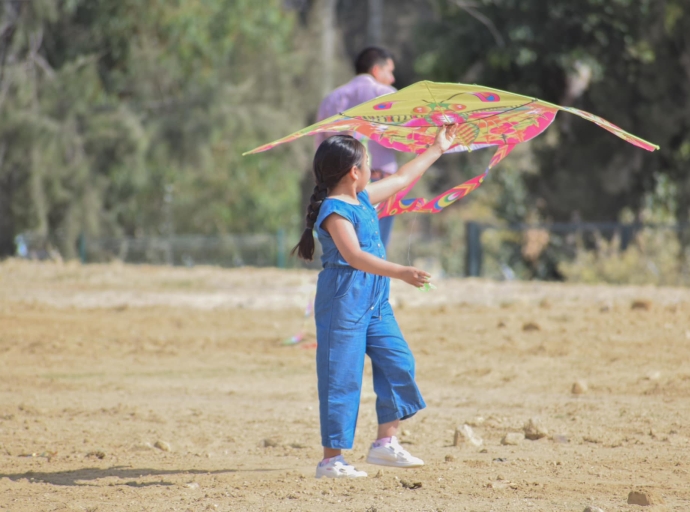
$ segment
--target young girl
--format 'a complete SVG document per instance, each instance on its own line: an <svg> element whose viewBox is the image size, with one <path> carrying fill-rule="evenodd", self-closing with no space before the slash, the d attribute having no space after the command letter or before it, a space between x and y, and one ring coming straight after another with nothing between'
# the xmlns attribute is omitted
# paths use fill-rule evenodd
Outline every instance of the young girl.
<svg viewBox="0 0 690 512"><path fill-rule="evenodd" d="M365 353L371 358L378 424L377 440L370 447L367 463L398 467L417 467L425 464L401 447L395 436L400 421L410 417L426 406L414 381L415 364L412 354L399 329L389 302L390 277L398 278L416 287L423 287L431 276L424 271L388 262L379 234L379 223L373 204L383 201L403 189L420 176L450 147L457 132L457 125L440 128L432 146L387 178L371 183L366 151L363 145L351 136L335 135L324 141L317 149L313 164L316 183L306 217L306 228L295 250L304 260L312 260L314 251L313 229L317 230L323 251L323 269L318 278L314 310L317 330L317 369L321 432L324 458L317 466L316 477L367 477L366 473L346 463L341 454L342 449L352 449L359 406Z"/></svg>

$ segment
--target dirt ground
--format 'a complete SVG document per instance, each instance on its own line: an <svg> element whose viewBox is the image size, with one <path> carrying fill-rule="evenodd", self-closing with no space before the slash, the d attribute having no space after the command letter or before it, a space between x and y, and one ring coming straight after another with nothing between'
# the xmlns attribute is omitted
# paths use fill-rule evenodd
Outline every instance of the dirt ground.
<svg viewBox="0 0 690 512"><path fill-rule="evenodd" d="M411 471L368 466L363 460L375 430L374 395L367 366L355 449L346 457L371 476L355 481L316 480L313 475L320 455L312 323L303 344L282 346L303 324L303 310L314 287L316 274L308 271L192 269L115 265L39 264L11 260L0 264L0 511L241 511L245 510L462 511L581 511L591 505L607 511L690 511L690 289L583 286L542 283L502 283L478 280L438 280L438 289L427 294L395 282L392 301L402 328L417 358L418 383L429 407L404 424L401 438L411 452L427 461L425 467ZM506 433L519 433L532 417L549 432L544 438L502 445ZM456 428L468 424L484 444L453 443ZM626 503L631 490L643 491L659 504L644 508ZM572 386L581 380L587 392L574 395Z"/></svg>

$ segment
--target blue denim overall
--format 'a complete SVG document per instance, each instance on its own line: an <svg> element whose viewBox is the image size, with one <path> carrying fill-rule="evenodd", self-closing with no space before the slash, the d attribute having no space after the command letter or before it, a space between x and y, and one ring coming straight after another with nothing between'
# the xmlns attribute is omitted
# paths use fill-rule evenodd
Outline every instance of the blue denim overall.
<svg viewBox="0 0 690 512"><path fill-rule="evenodd" d="M322 261L324 269L319 274L315 304L315 313L318 346L316 355L322 446L335 449L352 449L359 407L365 353L371 358L373 373L373 387L377 396L376 409L379 424L407 418L424 408L425 404L414 379L415 367L414 359L394 317L389 301L390 278L355 270L345 261L328 232L322 229L322 223L330 214L337 214L351 222L355 228L361 249L385 260L385 250L379 234L379 224L375 210L371 204L367 192L358 193L359 206L336 199L327 198L322 204L315 226L323 250Z"/></svg>

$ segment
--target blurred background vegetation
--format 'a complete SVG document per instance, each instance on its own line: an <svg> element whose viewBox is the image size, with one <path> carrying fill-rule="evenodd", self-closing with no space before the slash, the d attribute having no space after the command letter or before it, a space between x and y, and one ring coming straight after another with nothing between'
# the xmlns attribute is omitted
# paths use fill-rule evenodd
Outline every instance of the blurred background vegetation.
<svg viewBox="0 0 690 512"><path fill-rule="evenodd" d="M321 97L353 76L351 60L366 44L382 44L395 54L399 89L421 79L482 84L588 110L662 147L656 154L639 150L587 122L563 113L545 135L517 150L496 169L484 187L440 215L404 217L397 223L390 255L404 262L413 246L417 257L435 258L447 273L463 274L465 221L472 220L497 226L592 221L685 226L690 210L690 0L147 0L0 0L0 256L15 254L15 237L21 233L53 240L64 258L77 257L80 237L138 239L179 235L229 235L285 232L290 243L303 228L302 196L313 150L312 140L302 140L260 155L241 158L240 153L312 123ZM639 230L624 254L615 234L555 236L535 230L519 232L494 229L484 233L486 272L491 277L535 277L586 281L680 283L688 277L690 230ZM419 186L418 193L436 193L479 173L491 155L447 155Z"/></svg>

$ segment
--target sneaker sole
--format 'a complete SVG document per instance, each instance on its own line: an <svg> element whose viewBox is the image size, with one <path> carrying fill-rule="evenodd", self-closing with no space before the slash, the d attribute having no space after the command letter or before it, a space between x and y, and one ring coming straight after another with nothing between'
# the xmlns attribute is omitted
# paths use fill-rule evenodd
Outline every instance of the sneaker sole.
<svg viewBox="0 0 690 512"><path fill-rule="evenodd" d="M366 462L370 464L377 465L392 467L405 468L414 468L424 466L424 462L418 463L405 463L372 457L367 457Z"/></svg>

